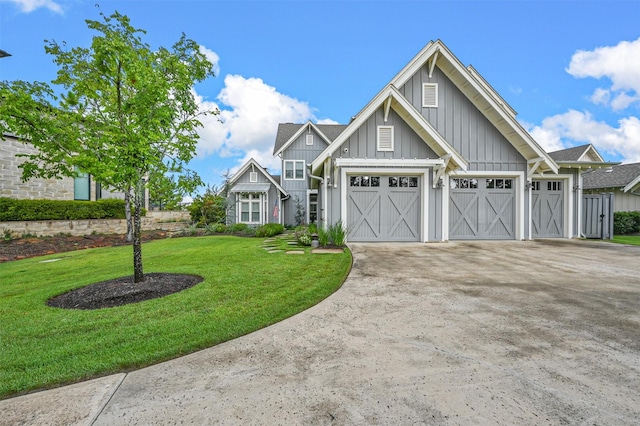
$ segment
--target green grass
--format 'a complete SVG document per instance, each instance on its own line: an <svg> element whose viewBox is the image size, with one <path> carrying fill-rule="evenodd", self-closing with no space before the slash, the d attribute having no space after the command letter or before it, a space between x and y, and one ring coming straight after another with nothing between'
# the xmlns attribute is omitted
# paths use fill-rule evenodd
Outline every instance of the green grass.
<svg viewBox="0 0 640 426"><path fill-rule="evenodd" d="M220 236L170 239L151 242L143 246L145 273L162 272L196 274L205 278L203 282L189 289L162 298L119 307L96 310L64 310L46 306L46 301L53 296L97 282L132 274L131 247L104 248L65 253L0 264L0 399L37 389L53 387L102 375L139 368L173 358L241 336L287 318L316 304L338 289L346 277L351 266L351 254L290 256L283 253L269 254L261 246L263 239ZM62 260L49 263L40 263L54 257Z"/></svg>
<svg viewBox="0 0 640 426"><path fill-rule="evenodd" d="M612 241L612 242L631 245L636 245L640 246L640 235L615 235Z"/></svg>

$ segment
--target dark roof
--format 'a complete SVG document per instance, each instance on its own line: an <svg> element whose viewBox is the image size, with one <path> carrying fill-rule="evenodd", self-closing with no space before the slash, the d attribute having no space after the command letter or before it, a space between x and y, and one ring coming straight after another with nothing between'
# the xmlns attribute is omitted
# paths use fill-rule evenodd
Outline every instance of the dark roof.
<svg viewBox="0 0 640 426"><path fill-rule="evenodd" d="M597 169L583 174L583 188L587 189L598 188L613 188L626 186L640 175L640 163L631 163L629 164L625 164L615 165L609 168Z"/></svg>
<svg viewBox="0 0 640 426"><path fill-rule="evenodd" d="M273 180L280 185L281 185L281 175L274 175L272 174L270 175Z"/></svg>
<svg viewBox="0 0 640 426"><path fill-rule="evenodd" d="M282 146L286 144L295 134L299 130L309 123L302 124L284 123L280 123L278 127L273 153L278 152ZM347 125L335 124L314 124L329 140L330 143L334 140L343 132Z"/></svg>
<svg viewBox="0 0 640 426"><path fill-rule="evenodd" d="M590 143L585 145L583 145L561 150L556 151L548 153L554 161L578 161L589 147Z"/></svg>

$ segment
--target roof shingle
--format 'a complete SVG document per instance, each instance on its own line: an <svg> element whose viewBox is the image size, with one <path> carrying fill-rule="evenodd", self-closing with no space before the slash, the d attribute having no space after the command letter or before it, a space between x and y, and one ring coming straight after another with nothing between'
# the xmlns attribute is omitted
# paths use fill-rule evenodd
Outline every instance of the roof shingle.
<svg viewBox="0 0 640 426"><path fill-rule="evenodd" d="M628 164L622 164L603 169L597 169L587 173L583 174L583 188L587 189L604 188L614 188L626 186L640 175L640 163L630 163Z"/></svg>

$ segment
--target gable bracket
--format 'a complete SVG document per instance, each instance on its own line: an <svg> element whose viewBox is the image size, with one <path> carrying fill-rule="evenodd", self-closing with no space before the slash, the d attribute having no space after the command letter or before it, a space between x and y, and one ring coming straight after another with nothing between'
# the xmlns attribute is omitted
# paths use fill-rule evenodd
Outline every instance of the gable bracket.
<svg viewBox="0 0 640 426"><path fill-rule="evenodd" d="M433 172L433 185L432 185L434 189L439 187L442 177L444 173L447 169L451 158L451 154L447 154L441 157L444 161L442 165L433 167Z"/></svg>
<svg viewBox="0 0 640 426"><path fill-rule="evenodd" d="M439 49L437 49L434 54L430 62L429 67L429 76L428 74L429 79L431 79L439 53Z"/></svg>
<svg viewBox="0 0 640 426"><path fill-rule="evenodd" d="M392 95L390 94L386 100L384 104L384 122L386 123L388 119L388 116L390 111L392 100Z"/></svg>
<svg viewBox="0 0 640 426"><path fill-rule="evenodd" d="M527 175L527 179L530 180L542 162L543 160L542 156L537 158L533 159L527 161L528 168Z"/></svg>

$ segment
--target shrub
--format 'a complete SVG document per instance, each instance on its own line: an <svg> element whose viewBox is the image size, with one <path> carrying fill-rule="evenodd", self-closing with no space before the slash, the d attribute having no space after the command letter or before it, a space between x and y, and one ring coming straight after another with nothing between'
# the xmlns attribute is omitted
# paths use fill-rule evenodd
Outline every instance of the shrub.
<svg viewBox="0 0 640 426"><path fill-rule="evenodd" d="M318 240L320 245L323 246L327 246L329 243L329 235L328 231L321 227L321 228L318 229Z"/></svg>
<svg viewBox="0 0 640 426"><path fill-rule="evenodd" d="M269 223L258 227L255 231L255 237L271 237L275 235L281 234L284 230L284 226L280 224L273 223Z"/></svg>
<svg viewBox="0 0 640 426"><path fill-rule="evenodd" d="M20 200L8 198L0 198L0 221L24 221L47 220L73 220L96 219L125 219L124 200L118 199L107 199L95 201L46 200Z"/></svg>
<svg viewBox="0 0 640 426"><path fill-rule="evenodd" d="M306 226L298 226L295 232L295 236L297 241L300 245L309 246L311 245L312 237L308 227Z"/></svg>
<svg viewBox="0 0 640 426"><path fill-rule="evenodd" d="M208 187L205 193L194 198L192 204L187 207L193 222L203 225L214 223L224 223L226 218L226 212L227 202L226 198L216 194L216 189L214 188Z"/></svg>
<svg viewBox="0 0 640 426"><path fill-rule="evenodd" d="M227 228L227 232L234 233L242 233L242 232L247 230L249 227L247 224L243 223L237 223L232 225Z"/></svg>
<svg viewBox="0 0 640 426"><path fill-rule="evenodd" d="M198 227L197 224L193 223L195 224L191 224L183 231L183 235L188 236L194 236L196 235L198 231Z"/></svg>
<svg viewBox="0 0 640 426"><path fill-rule="evenodd" d="M345 244L346 236L348 232L343 226L342 221L339 221L334 224L329 226L327 231L331 240L334 245L338 246L342 246Z"/></svg>
<svg viewBox="0 0 640 426"><path fill-rule="evenodd" d="M628 212L614 212L614 234L619 235L631 234L640 232L640 211L632 211Z"/></svg>

